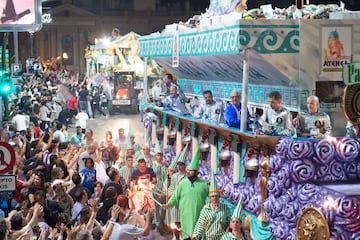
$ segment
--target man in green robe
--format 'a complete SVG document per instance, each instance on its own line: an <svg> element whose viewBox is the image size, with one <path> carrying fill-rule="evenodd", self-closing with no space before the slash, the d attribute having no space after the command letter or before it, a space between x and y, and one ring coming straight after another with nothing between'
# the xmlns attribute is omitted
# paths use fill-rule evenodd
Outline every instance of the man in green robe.
<svg viewBox="0 0 360 240"><path fill-rule="evenodd" d="M199 217L201 211L205 204L206 198L208 194L209 190L207 182L205 180L198 178L199 162L199 149L198 149L192 160L189 167L188 171L188 175L179 185L176 189L170 200L164 206L166 209L168 206L172 207L176 205L180 206L179 207L182 236L183 239L190 239L192 235L197 221Z"/></svg>

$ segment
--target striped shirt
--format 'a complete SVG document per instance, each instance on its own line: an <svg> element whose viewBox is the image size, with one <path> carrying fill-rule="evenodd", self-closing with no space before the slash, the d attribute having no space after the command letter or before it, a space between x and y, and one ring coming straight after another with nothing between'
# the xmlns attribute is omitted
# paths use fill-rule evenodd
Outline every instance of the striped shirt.
<svg viewBox="0 0 360 240"><path fill-rule="evenodd" d="M130 187L131 177L134 170L134 168L129 168L126 166L124 166L119 169L119 175L124 179L127 186L128 189Z"/></svg>
<svg viewBox="0 0 360 240"><path fill-rule="evenodd" d="M221 240L237 240L237 239L233 234L232 232L230 232L226 233L226 234L222 236ZM243 232L243 237L240 239L238 240L249 240L253 239L249 236L250 235L246 233L244 234Z"/></svg>
<svg viewBox="0 0 360 240"><path fill-rule="evenodd" d="M197 222L194 230L193 237L196 239L200 239L204 234L207 239L216 240L220 240L225 233L225 228L229 225L230 219L230 211L228 207L223 203L219 202L215 210L211 209L210 204L206 204L201 211Z"/></svg>
<svg viewBox="0 0 360 240"><path fill-rule="evenodd" d="M180 183L183 180L188 176L186 174L180 175L178 171L176 174L175 172L171 178L171 181L167 191L168 193L168 197L170 198L173 194L175 192L176 188ZM177 205L173 207L166 210L170 212L169 213L170 217L169 222L180 222L180 215L178 205Z"/></svg>
<svg viewBox="0 0 360 240"><path fill-rule="evenodd" d="M167 177L167 170L166 166L165 166L161 163L159 163L155 161L153 164L152 168L156 175L157 179L157 183L156 185L158 189L162 189L163 183Z"/></svg>

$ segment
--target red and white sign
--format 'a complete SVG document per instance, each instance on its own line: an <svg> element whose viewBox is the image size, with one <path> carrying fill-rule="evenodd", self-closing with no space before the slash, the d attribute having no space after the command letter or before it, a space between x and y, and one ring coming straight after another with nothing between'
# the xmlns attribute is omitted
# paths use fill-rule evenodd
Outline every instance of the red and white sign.
<svg viewBox="0 0 360 240"><path fill-rule="evenodd" d="M4 174L10 171L13 166L14 166L15 162L15 153L13 149L8 143L4 142L0 142L0 174Z"/></svg>

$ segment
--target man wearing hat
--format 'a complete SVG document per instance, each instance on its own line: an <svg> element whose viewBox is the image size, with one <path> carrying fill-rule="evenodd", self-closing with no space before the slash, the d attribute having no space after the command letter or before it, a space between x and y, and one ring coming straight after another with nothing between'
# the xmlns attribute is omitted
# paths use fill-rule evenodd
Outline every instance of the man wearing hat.
<svg viewBox="0 0 360 240"><path fill-rule="evenodd" d="M168 186L166 194L166 200L170 199L175 191L176 187L187 177L186 172L186 166L185 164L188 152L188 145L186 145L182 151L174 158L168 168L173 171L175 172L177 169L177 172L172 175L170 179L170 183ZM180 226L180 217L179 208L176 204L175 206L169 209L167 209L167 216L168 224L173 223L175 223L179 228ZM175 229L173 229L176 239L180 239L180 233Z"/></svg>
<svg viewBox="0 0 360 240"><path fill-rule="evenodd" d="M250 234L242 228L242 197L241 197L232 215L230 222L230 231L224 235L222 236L221 240L251 240Z"/></svg>
<svg viewBox="0 0 360 240"><path fill-rule="evenodd" d="M211 176L209 196L210 200L210 203L205 205L201 211L193 233L192 239L200 239L204 234L207 239L216 240L220 240L225 233L226 229L229 224L230 216L230 211L227 206L227 205L219 201L222 191L217 189L217 186L214 174L212 172Z"/></svg>
<svg viewBox="0 0 360 240"><path fill-rule="evenodd" d="M179 184L171 198L167 204L163 205L164 208L171 207L177 205L179 206L182 237L184 239L188 239L192 236L196 222L199 217L201 210L205 204L205 201L209 191L209 189L206 181L202 179L198 178L199 163L200 159L199 160L200 151L198 147L188 169L188 176Z"/></svg>
<svg viewBox="0 0 360 240"><path fill-rule="evenodd" d="M141 148L140 144L136 143L135 140L135 135L133 130L131 126L132 125L129 125L129 129L128 136L126 143L125 143L121 145L121 149L123 156L132 155L137 152L141 150ZM128 152L128 151L132 150L133 153Z"/></svg>
<svg viewBox="0 0 360 240"><path fill-rule="evenodd" d="M134 158L138 160L140 159L144 159L148 167L152 167L154 161L153 160L153 155L151 153L149 144L146 142L143 146L141 151L135 152Z"/></svg>
<svg viewBox="0 0 360 240"><path fill-rule="evenodd" d="M160 145L157 139L156 138L154 151L155 155L155 160L153 164L152 168L156 175L157 181L157 182L154 189L153 190L155 199L160 202L164 203L162 198L159 197L160 194L162 194L162 187L164 182L167 177L167 168L166 163L163 158L163 153L161 149ZM162 218L163 220L163 215L161 207L162 206L156 205L156 209L155 215L157 223L158 221L159 223Z"/></svg>

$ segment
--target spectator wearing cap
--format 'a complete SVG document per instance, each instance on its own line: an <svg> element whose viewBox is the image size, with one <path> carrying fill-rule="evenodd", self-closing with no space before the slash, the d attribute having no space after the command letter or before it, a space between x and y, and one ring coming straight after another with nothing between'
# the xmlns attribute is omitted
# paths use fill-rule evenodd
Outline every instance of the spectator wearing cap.
<svg viewBox="0 0 360 240"><path fill-rule="evenodd" d="M86 134L82 133L82 127L79 125L77 125L76 128L76 132L70 139L71 144L73 145L80 146L83 141L85 137L85 135Z"/></svg>

